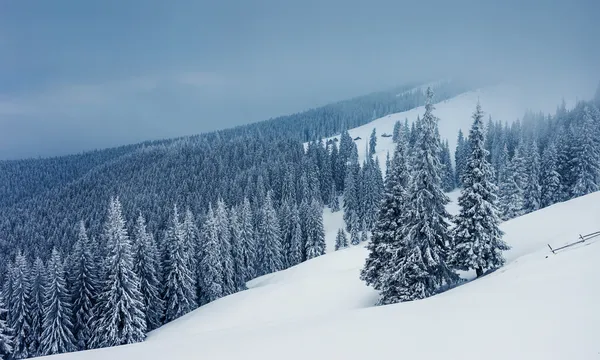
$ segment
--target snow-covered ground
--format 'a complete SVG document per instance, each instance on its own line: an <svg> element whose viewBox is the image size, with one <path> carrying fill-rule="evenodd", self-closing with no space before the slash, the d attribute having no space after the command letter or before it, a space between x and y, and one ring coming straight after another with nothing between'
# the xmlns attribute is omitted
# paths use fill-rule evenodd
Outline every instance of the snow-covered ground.
<svg viewBox="0 0 600 360"><path fill-rule="evenodd" d="M458 130L462 129L467 134L472 122L471 116L479 100L486 115L490 115L494 121L500 121L510 123L523 117L528 110L552 115L562 100L562 95L548 96L541 99L519 87L506 84L501 84L480 89L465 93L436 104L436 109L433 113L440 119L439 126L441 138L448 141L452 157L456 146ZM361 140L356 140L360 163L364 160L367 146L371 132L375 127L377 134L377 143L376 154L384 170L386 154L388 151L393 154L394 145L391 137L385 138L380 136L385 133L393 135L393 128L396 121L404 122L407 118L410 125L418 116L424 115L424 107L419 107L405 112L388 115L356 128L349 130L349 134L353 139L360 136ZM564 98L568 107L574 106L576 102L576 96L572 94ZM339 135L331 138L339 138Z"/></svg>
<svg viewBox="0 0 600 360"><path fill-rule="evenodd" d="M59 359L261 359L358 359L396 358L419 359L599 359L600 353L600 238L553 255L547 248L548 243L555 247L577 239L578 235L600 230L600 192L550 207L504 223L505 239L513 248L506 253L507 264L496 272L426 300L373 308L378 295L357 278L367 252L363 245L332 252L284 271L258 278L249 283L249 290L224 298L201 308L151 333L145 343L79 353L59 355ZM329 245L342 223L339 213L326 214L326 229Z"/></svg>

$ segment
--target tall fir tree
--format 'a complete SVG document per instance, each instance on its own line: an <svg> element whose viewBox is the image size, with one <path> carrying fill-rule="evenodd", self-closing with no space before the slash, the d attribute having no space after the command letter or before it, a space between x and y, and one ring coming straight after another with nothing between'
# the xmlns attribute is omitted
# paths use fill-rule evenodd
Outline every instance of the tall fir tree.
<svg viewBox="0 0 600 360"><path fill-rule="evenodd" d="M350 234L350 239L351 245L357 245L360 243L359 232L360 228L360 224L358 216L355 211L351 210L350 220L351 225Z"/></svg>
<svg viewBox="0 0 600 360"><path fill-rule="evenodd" d="M447 192L454 190L455 186L455 173L453 167L451 158L450 153L448 141L446 140L442 146L441 159L441 163L443 168L441 176L442 178L442 186L444 191Z"/></svg>
<svg viewBox="0 0 600 360"><path fill-rule="evenodd" d="M338 250L343 249L348 247L348 239L344 229L340 228L336 236L335 247L336 252Z"/></svg>
<svg viewBox="0 0 600 360"><path fill-rule="evenodd" d="M456 176L455 177L455 183L460 186L462 186L462 181L461 179L465 169L466 165L466 154L467 150L465 145L466 143L463 132L459 129L456 149L455 154L455 165L456 163L455 172Z"/></svg>
<svg viewBox="0 0 600 360"><path fill-rule="evenodd" d="M401 135L402 136L401 132L402 130L402 125L400 121L399 120L395 122L393 130L392 139L394 143L397 143Z"/></svg>
<svg viewBox="0 0 600 360"><path fill-rule="evenodd" d="M460 211L455 220L456 225L453 231L454 235L453 246L450 263L457 269L462 270L474 269L478 277L482 275L485 270L500 267L505 263L501 252L510 249L502 239L503 232L499 228L500 221L496 204L496 194L497 188L493 182L495 177L491 165L488 161L489 152L484 147L485 134L483 126L483 113L479 102L473 117L473 123L469 135L469 146L470 152L463 175L463 188L458 200Z"/></svg>
<svg viewBox="0 0 600 360"><path fill-rule="evenodd" d="M144 340L147 327L145 319L143 295L140 291L140 279L133 270L133 258L130 240L125 225L125 221L122 214L122 207L118 198L113 198L110 202L108 213L103 232L103 241L106 247L106 256L103 266L104 277L96 306L94 326L95 334L91 346L98 347L108 347L139 342Z"/></svg>
<svg viewBox="0 0 600 360"><path fill-rule="evenodd" d="M541 201L542 193L540 181L541 171L540 157L537 143L534 139L530 144L528 151L526 163L527 165L527 183L525 184L524 195L524 212L530 212L538 210L541 208Z"/></svg>
<svg viewBox="0 0 600 360"><path fill-rule="evenodd" d="M201 303L208 303L216 300L220 298L224 295L223 288L223 270L220 255L221 250L218 231L218 224L212 206L210 206L202 228L202 254L199 271L199 275L202 298Z"/></svg>
<svg viewBox="0 0 600 360"><path fill-rule="evenodd" d="M572 173L574 174L574 183L571 195L573 197L582 196L599 190L600 170L600 141L599 137L600 117L596 108L585 105L582 110L581 124L578 126L574 144L574 155L571 164Z"/></svg>
<svg viewBox="0 0 600 360"><path fill-rule="evenodd" d="M231 238L232 257L234 272L234 281L235 291L246 290L246 279L247 277L246 270L243 259L242 238L242 230L238 215L237 207L230 210L229 222Z"/></svg>
<svg viewBox="0 0 600 360"><path fill-rule="evenodd" d="M245 198L242 205L240 217L240 224L241 230L240 237L241 237L240 241L242 248L242 261L245 268L246 277L246 281L253 279L256 275L256 268L257 250L253 222L253 215L249 200Z"/></svg>
<svg viewBox="0 0 600 360"><path fill-rule="evenodd" d="M294 266L302 262L303 252L302 248L303 244L303 236L300 217L300 213L298 208L294 202L291 211L291 216L290 221L287 225L291 227L290 232L290 248L288 254L288 266Z"/></svg>
<svg viewBox="0 0 600 360"><path fill-rule="evenodd" d="M352 224L352 220L351 213L357 213L359 207L357 193L358 193L357 188L356 174L354 172L354 167L349 166L346 172L344 194L344 202L343 206L344 212L343 216L346 226L346 231L351 231Z"/></svg>
<svg viewBox="0 0 600 360"><path fill-rule="evenodd" d="M188 265L189 269L193 272L197 269L197 258L192 255L197 253L197 249L199 236L199 230L196 224L196 220L194 215L190 209L187 209L182 223L182 228L183 232L184 240L188 261Z"/></svg>
<svg viewBox="0 0 600 360"><path fill-rule="evenodd" d="M43 331L41 341L41 353L45 355L50 355L74 351L77 349L76 342L73 332L71 296L67 289L64 265L59 252L54 248L48 263L46 283L44 287L44 306Z"/></svg>
<svg viewBox="0 0 600 360"><path fill-rule="evenodd" d="M524 179L526 169L524 159L521 155L521 150L519 146L516 150L506 169L504 176L504 180L501 184L500 191L500 198L499 207L502 220L508 220L523 214L524 204L524 190L523 188L526 183Z"/></svg>
<svg viewBox="0 0 600 360"><path fill-rule="evenodd" d="M165 310L165 320L168 322L176 319L186 314L195 309L197 305L194 274L190 266L188 246L186 242L184 229L178 213L177 207L175 205L171 221L171 225L167 231L165 243L166 246L165 251L164 268L165 274L165 290L164 299L166 307Z"/></svg>
<svg viewBox="0 0 600 360"><path fill-rule="evenodd" d="M310 205L310 221L305 230L307 233L305 248L306 256L307 260L323 255L326 249L324 228L323 223L323 215L322 206L314 198Z"/></svg>
<svg viewBox="0 0 600 360"><path fill-rule="evenodd" d="M41 258L37 257L34 261L31 273L31 297L29 305L29 310L31 318L31 341L29 344L29 352L31 356L39 356L42 354L40 341L42 337L43 327L44 305L44 286L46 279L46 269Z"/></svg>
<svg viewBox="0 0 600 360"><path fill-rule="evenodd" d="M283 252L281 246L281 234L277 217L277 215L273 206L272 194L269 190L262 211L260 231L260 237L261 241L259 245L260 252L259 256L261 267L261 274L269 274L283 269Z"/></svg>
<svg viewBox="0 0 600 360"><path fill-rule="evenodd" d="M144 217L140 214L137 219L134 231L133 250L133 268L140 280L140 291L143 296L145 308L145 315L148 331L156 329L161 326L164 313L164 303L160 292L162 275L161 277L160 256L153 236L148 230Z"/></svg>
<svg viewBox="0 0 600 360"><path fill-rule="evenodd" d="M31 300L31 282L29 265L25 257L22 253L18 253L15 258L14 264L10 273L11 288L9 314L9 326L12 328L14 336L13 345L13 357L16 359L24 359L30 357L29 348L29 344L31 341L31 314L29 311L29 304Z"/></svg>
<svg viewBox="0 0 600 360"><path fill-rule="evenodd" d="M87 234L84 222L80 221L79 225L77 242L76 240L71 257L70 283L72 287L74 323L73 334L75 338L77 350L89 350L93 335L92 325L94 307L100 288L100 282L97 261L93 250L93 246Z"/></svg>
<svg viewBox="0 0 600 360"><path fill-rule="evenodd" d="M546 207L561 201L561 179L558 170L558 155L557 148L554 142L550 142L544 152L542 157L541 196L541 206Z"/></svg>
<svg viewBox="0 0 600 360"><path fill-rule="evenodd" d="M0 296L0 360L8 360L13 352L13 330L9 326L7 318L8 311L4 302L2 294Z"/></svg>
<svg viewBox="0 0 600 360"><path fill-rule="evenodd" d="M407 189L410 179L410 173L408 167L408 159L406 138L400 137L397 143L385 183L385 189L382 203L377 215L376 223L372 233L371 240L367 247L369 253L364 267L361 272L361 279L377 290L382 290L383 278L385 274L385 270L391 261L393 244L401 240L401 219L404 214L404 209L406 205Z"/></svg>
<svg viewBox="0 0 600 360"><path fill-rule="evenodd" d="M369 149L368 153L369 157L373 157L374 156L376 152L377 140L376 129L374 128L371 133L369 141Z"/></svg>
<svg viewBox="0 0 600 360"><path fill-rule="evenodd" d="M215 217L217 224L218 233L221 253L220 257L222 262L223 274L223 291L225 296L232 294L236 292L234 262L231 243L231 235L229 225L229 218L227 208L223 200L219 199L217 203L217 207L215 211Z"/></svg>
<svg viewBox="0 0 600 360"><path fill-rule="evenodd" d="M450 202L441 187L440 141L438 129L438 120L433 113L433 93L429 87L427 94L425 112L417 127L417 137L415 145L412 169L412 180L408 190L407 206L404 210L402 234L401 240L395 243L390 262L386 267L381 288L380 304L386 304L425 298L433 295L441 289L456 282L459 277L447 266L448 245L450 241L449 220L450 216L444 207Z"/></svg>

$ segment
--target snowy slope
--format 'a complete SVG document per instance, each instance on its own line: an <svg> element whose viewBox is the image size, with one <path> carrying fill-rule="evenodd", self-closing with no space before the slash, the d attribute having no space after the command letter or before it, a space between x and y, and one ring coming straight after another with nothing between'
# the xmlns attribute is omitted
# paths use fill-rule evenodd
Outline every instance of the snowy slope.
<svg viewBox="0 0 600 360"><path fill-rule="evenodd" d="M378 295L357 278L367 252L362 246L331 253L304 263L290 269L253 280L248 291L232 295L201 308L151 333L146 343L57 356L56 359L262 359L338 359L359 360L379 358L434 359L597 359L600 354L600 239L553 255L547 249L547 243L557 246L576 239L579 234L600 230L600 193L593 193L504 223L505 239L513 248L506 253L507 264L496 272L429 299L383 307L371 307ZM328 242L332 233L341 225L330 221L327 225Z"/></svg>
<svg viewBox="0 0 600 360"><path fill-rule="evenodd" d="M467 134L472 121L471 116L479 99L486 116L486 122L488 115L492 116L493 120L511 123L520 118L529 110L551 114L555 112L557 106L562 100L561 96L546 97L542 100L534 98L532 94L516 86L504 84L484 88L465 93L437 104L434 113L440 119L439 126L440 134L442 139L448 139L452 156L456 146L458 130L461 129ZM375 127L378 135L376 153L384 170L385 158L388 151L392 154L394 146L391 138L381 138L382 133L392 134L395 122L408 120L409 124L424 114L424 107L419 107L405 112L388 115L348 131L352 138L360 137L362 139L355 141L358 147L359 159L361 163L364 159L370 134ZM577 97L564 98L568 107L574 106ZM330 138L339 138L339 136Z"/></svg>

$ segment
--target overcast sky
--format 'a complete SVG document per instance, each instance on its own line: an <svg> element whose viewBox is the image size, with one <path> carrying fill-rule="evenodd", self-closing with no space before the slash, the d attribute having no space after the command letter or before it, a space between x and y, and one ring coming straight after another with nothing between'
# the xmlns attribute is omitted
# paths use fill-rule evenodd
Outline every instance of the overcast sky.
<svg viewBox="0 0 600 360"><path fill-rule="evenodd" d="M0 0L0 158L56 155L147 140L202 132L265 119L415 80L471 74L488 74L526 78L549 85L555 77L567 82L598 81L600 58L599 0L410 1L356 0L245 0L199 1L107 0L97 1L63 0L44 1Z"/></svg>

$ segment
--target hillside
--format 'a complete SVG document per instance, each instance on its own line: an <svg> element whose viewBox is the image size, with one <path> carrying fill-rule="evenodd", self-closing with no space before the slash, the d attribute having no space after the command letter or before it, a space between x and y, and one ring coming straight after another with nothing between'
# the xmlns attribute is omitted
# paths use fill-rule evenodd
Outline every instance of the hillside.
<svg viewBox="0 0 600 360"><path fill-rule="evenodd" d="M558 204L504 223L505 239L513 248L506 253L507 264L496 272L429 299L381 307L372 307L377 295L357 278L367 252L362 246L328 254L284 271L259 278L249 283L249 290L222 299L201 308L151 333L147 341L139 344L57 356L52 359L192 359L199 358L222 359L303 359L314 358L365 359L369 358L470 359L592 359L598 356L600 311L596 306L600 301L597 264L600 259L600 239L551 255L546 243L558 246L576 239L578 235L598 230L600 222L600 193L593 194Z"/></svg>

